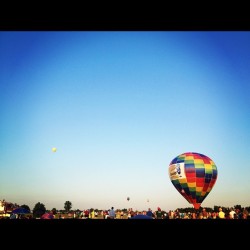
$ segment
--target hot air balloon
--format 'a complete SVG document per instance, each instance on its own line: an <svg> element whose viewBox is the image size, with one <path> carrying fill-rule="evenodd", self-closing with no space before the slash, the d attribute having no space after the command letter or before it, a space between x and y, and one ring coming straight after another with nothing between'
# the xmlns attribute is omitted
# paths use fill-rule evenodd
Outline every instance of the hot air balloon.
<svg viewBox="0 0 250 250"><path fill-rule="evenodd" d="M53 147L52 150L52 152L56 152L57 150L57 148Z"/></svg>
<svg viewBox="0 0 250 250"><path fill-rule="evenodd" d="M127 197L127 201L131 200L129 199L131 198Z"/></svg>
<svg viewBox="0 0 250 250"><path fill-rule="evenodd" d="M218 172L215 163L208 157L202 154L198 153L191 152L187 152L180 155L175 158L170 162L169 167L169 176L172 183L180 194L191 204L193 204L194 208L198 210L201 204L210 192L212 189L217 179Z"/></svg>

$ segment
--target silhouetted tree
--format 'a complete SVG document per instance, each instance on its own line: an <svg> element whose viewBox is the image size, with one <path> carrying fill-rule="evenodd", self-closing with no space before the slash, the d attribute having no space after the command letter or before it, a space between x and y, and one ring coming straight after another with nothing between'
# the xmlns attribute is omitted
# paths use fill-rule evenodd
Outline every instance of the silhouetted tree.
<svg viewBox="0 0 250 250"><path fill-rule="evenodd" d="M24 204L25 205L21 205L21 207L27 209L30 213L30 209L29 206Z"/></svg>
<svg viewBox="0 0 250 250"><path fill-rule="evenodd" d="M215 212L219 212L219 207L220 207L222 206L214 205L214 210Z"/></svg>
<svg viewBox="0 0 250 250"><path fill-rule="evenodd" d="M43 203L37 202L39 203L36 203L33 209L33 217L36 218L40 218L46 211L45 205Z"/></svg>
<svg viewBox="0 0 250 250"><path fill-rule="evenodd" d="M234 208L237 209L241 210L241 205L235 205Z"/></svg>
<svg viewBox="0 0 250 250"><path fill-rule="evenodd" d="M66 212L69 212L72 207L72 203L70 201L66 201L64 204L64 209L65 207Z"/></svg>
<svg viewBox="0 0 250 250"><path fill-rule="evenodd" d="M57 212L56 208L52 208L52 210L51 210L54 216Z"/></svg>

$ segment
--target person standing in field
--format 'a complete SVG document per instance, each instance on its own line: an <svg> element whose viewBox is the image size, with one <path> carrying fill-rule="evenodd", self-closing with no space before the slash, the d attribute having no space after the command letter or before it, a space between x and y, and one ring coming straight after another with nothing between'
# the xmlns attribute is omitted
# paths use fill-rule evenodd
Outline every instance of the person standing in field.
<svg viewBox="0 0 250 250"><path fill-rule="evenodd" d="M158 219L163 219L163 215L160 207L159 206L155 212L155 218Z"/></svg>
<svg viewBox="0 0 250 250"><path fill-rule="evenodd" d="M218 215L219 219L225 219L225 214L222 209L220 206Z"/></svg>
<svg viewBox="0 0 250 250"><path fill-rule="evenodd" d="M109 212L109 219L115 219L115 214L114 207L111 207L111 210Z"/></svg>
<svg viewBox="0 0 250 250"><path fill-rule="evenodd" d="M154 215L151 209L152 208L148 208L148 212L147 210L146 215L151 217L154 218Z"/></svg>

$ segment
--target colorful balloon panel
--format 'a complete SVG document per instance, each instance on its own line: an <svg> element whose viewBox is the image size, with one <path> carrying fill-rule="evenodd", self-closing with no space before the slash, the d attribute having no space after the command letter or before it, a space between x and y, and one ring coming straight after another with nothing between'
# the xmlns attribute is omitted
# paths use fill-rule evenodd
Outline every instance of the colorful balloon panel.
<svg viewBox="0 0 250 250"><path fill-rule="evenodd" d="M187 152L180 155L175 158L170 162L169 167L169 176L172 183L178 191L189 203L193 204L194 208L198 209L203 201L207 196L212 189L217 179L218 172L215 163L208 157L202 154L198 153L191 152Z"/></svg>

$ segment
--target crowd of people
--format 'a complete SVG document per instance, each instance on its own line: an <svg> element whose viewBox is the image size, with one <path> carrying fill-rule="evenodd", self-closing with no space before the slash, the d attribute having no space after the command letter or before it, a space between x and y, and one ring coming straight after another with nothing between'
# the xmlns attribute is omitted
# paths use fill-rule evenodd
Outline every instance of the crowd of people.
<svg viewBox="0 0 250 250"><path fill-rule="evenodd" d="M112 208L108 210L95 211L95 210L90 211L89 209L82 211L78 217L78 218L83 219L93 219L97 218L110 219L131 219L139 215L144 215L137 218L145 218L149 217L153 219L249 219L249 214L248 210L244 208L242 209L236 209L231 206L230 210L224 211L220 206L218 211L207 211L205 207L201 211L185 212L180 212L179 209L174 210L170 210L167 212L162 210L158 207L154 212L150 207L146 212L146 210L140 211L135 211L131 208L124 212L123 210L114 210L114 207L110 207Z"/></svg>
<svg viewBox="0 0 250 250"><path fill-rule="evenodd" d="M41 219L70 219L68 218L77 219L250 219L250 214L249 207L243 208L232 207L230 208L218 207L214 210L210 208L201 208L198 210L193 209L189 210L185 209L177 209L173 210L165 211L158 207L153 211L150 207L146 210L139 211L132 208L126 209L116 209L112 206L109 210L87 209L81 211L77 210L68 212L62 212L54 210L48 211L44 214L38 217L34 216L32 212L28 214L21 214L11 213L8 219L34 219L32 218Z"/></svg>

